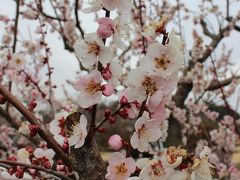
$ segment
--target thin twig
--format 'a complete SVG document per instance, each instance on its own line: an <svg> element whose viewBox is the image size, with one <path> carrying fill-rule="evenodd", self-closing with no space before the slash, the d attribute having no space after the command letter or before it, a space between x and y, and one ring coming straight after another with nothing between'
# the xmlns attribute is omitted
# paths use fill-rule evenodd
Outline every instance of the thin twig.
<svg viewBox="0 0 240 180"><path fill-rule="evenodd" d="M72 180L72 179L68 177L63 175L63 174L58 172L51 169L47 169L39 166L28 164L18 162L6 160L0 160L1 165L2 164L5 164L13 166L20 166L31 169L34 169L48 173L49 173L60 178L64 180Z"/></svg>
<svg viewBox="0 0 240 180"><path fill-rule="evenodd" d="M39 131L38 133L48 144L56 153L57 156L63 160L66 164L66 165L71 166L70 160L62 148L53 138L48 130L44 130L40 123L39 123L37 118L33 115L33 113L26 108L23 104L6 89L5 89L3 85L0 85L0 94L2 94L5 98L10 103L27 119L30 123L39 127Z"/></svg>

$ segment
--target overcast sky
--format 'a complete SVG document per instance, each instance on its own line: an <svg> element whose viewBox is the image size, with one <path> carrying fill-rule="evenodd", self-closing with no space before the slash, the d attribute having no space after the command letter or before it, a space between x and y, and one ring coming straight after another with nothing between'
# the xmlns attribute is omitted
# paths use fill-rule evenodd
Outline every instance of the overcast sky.
<svg viewBox="0 0 240 180"><path fill-rule="evenodd" d="M74 55L69 53L63 49L63 44L58 38L57 34L50 34L47 38L49 44L54 55L51 58L50 63L54 68L53 78L55 83L60 87L66 79L75 80L75 73L79 67ZM232 32L231 38L226 38L224 41L229 49L233 49L232 60L237 63L238 67L240 65L239 60L240 44L239 46L240 38L240 33ZM22 40L26 40L30 38L28 30L34 31L37 24L32 21L27 21L20 18L20 31L21 33L19 39ZM80 13L80 18L82 21L82 25L86 33L87 32L94 32L97 28L97 23L94 22L94 16L92 15ZM14 18L15 15L15 2L12 0L0 0L0 14L7 14ZM188 50L191 46L192 42L192 35L191 31L193 27L191 23L187 22L182 24L183 28L184 36L186 40ZM197 10L198 2L200 2L196 0L182 0L190 9ZM231 12L235 13L240 10L239 6L233 6ZM216 0L216 2L220 2L223 4L219 7L225 10L225 5L223 0ZM214 17L210 17L210 19L206 19L211 23L215 23ZM216 52L216 54L220 54L221 48L221 43ZM59 88L57 95L60 97L62 96L62 92ZM51 8L47 6L44 11L51 12ZM2 24L0 26L0 36L3 33Z"/></svg>

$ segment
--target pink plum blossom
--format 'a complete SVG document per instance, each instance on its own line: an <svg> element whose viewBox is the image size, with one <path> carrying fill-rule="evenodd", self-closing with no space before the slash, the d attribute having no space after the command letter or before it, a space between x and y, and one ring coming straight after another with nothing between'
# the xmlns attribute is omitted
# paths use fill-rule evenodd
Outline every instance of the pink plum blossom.
<svg viewBox="0 0 240 180"><path fill-rule="evenodd" d="M70 146L73 146L74 144L74 148L79 148L84 144L86 136L87 136L87 128L86 130L87 124L87 120L85 116L83 115L81 115L79 123L78 123L73 126L73 130L71 134L68 138L68 142Z"/></svg>
<svg viewBox="0 0 240 180"><path fill-rule="evenodd" d="M75 89L80 92L79 102L78 100L78 102L80 106L84 108L88 108L88 107L98 103L100 102L102 94L102 86L101 88L102 78L101 74L99 71L93 70L87 75L80 75L77 79L75 83Z"/></svg>
<svg viewBox="0 0 240 180"><path fill-rule="evenodd" d="M109 165L107 168L107 172L106 179L111 180L125 180L133 173L134 173L136 168L135 163L133 159L129 157L130 158L125 158L125 155L122 154L118 152L115 152L109 160Z"/></svg>
<svg viewBox="0 0 240 180"><path fill-rule="evenodd" d="M145 113L136 121L135 126L135 131L130 140L131 144L134 149L138 149L140 152L149 151L150 149L149 141L150 142L154 142L158 140L162 135L162 133L159 127L159 122L155 120L149 118L147 113Z"/></svg>

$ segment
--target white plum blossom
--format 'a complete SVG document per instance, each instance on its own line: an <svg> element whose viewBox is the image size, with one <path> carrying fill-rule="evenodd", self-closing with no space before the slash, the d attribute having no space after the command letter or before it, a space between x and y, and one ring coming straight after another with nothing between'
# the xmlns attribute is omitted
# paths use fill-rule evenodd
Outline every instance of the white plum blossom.
<svg viewBox="0 0 240 180"><path fill-rule="evenodd" d="M131 138L130 142L132 146L134 149L138 149L141 152L148 151L150 150L150 146L149 142L154 142L158 140L162 135L162 133L159 127L159 122L153 119L151 119L149 118L147 113L145 113L136 121L135 126L135 131Z"/></svg>
<svg viewBox="0 0 240 180"><path fill-rule="evenodd" d="M115 86L119 85L120 83L120 81L119 81L123 73L122 67L121 66L117 60L114 60L110 63L109 68L109 69L111 73L111 77L110 81L112 85L113 84Z"/></svg>
<svg viewBox="0 0 240 180"><path fill-rule="evenodd" d="M115 9L117 9L121 12L128 11L126 12L130 12L132 5L132 4L131 0L102 0L103 5L107 10L111 11Z"/></svg>
<svg viewBox="0 0 240 180"><path fill-rule="evenodd" d="M148 161L142 169L139 175L139 177L143 179L144 180L168 180L168 177L172 174L174 170L173 169L168 167L164 167L164 164L159 160L154 159L149 161Z"/></svg>
<svg viewBox="0 0 240 180"><path fill-rule="evenodd" d="M64 127L65 117L65 112L60 112L55 115L55 119L54 120L50 122L49 127L50 127L49 130L54 136L54 139L61 145L65 144L64 143L65 137Z"/></svg>
<svg viewBox="0 0 240 180"><path fill-rule="evenodd" d="M161 101L165 100L165 97L173 91L176 86L177 82L178 81L177 76L172 76L167 78L163 78L159 76L153 75L152 75L144 70L143 67L139 67L139 68L131 70L128 75L128 84L133 87L134 87L132 90L139 100L143 100L149 97L148 101L149 111L154 112L156 108L161 102Z"/></svg>
<svg viewBox="0 0 240 180"><path fill-rule="evenodd" d="M114 21L114 28L113 37L113 41L116 46L122 50L125 50L127 47L123 40L129 40L130 36L130 32L132 31L131 20L130 12L126 14L122 14L122 15L115 18Z"/></svg>
<svg viewBox="0 0 240 180"><path fill-rule="evenodd" d="M17 161L22 163L31 164L30 159L29 160L30 155L28 151L24 148L20 149L19 149L17 153Z"/></svg>
<svg viewBox="0 0 240 180"><path fill-rule="evenodd" d="M159 43L154 43L150 44L145 58L141 61L141 65L146 68L148 72L165 77L171 75L178 70L182 66L183 62L183 56L182 47L180 42L171 32L169 39L169 43L165 45L165 46Z"/></svg>
<svg viewBox="0 0 240 180"><path fill-rule="evenodd" d="M76 55L80 60L83 66L87 68L90 67L98 62L98 60L103 64L105 64L110 63L114 55L113 51L108 47L105 47L103 42L102 39L99 38L96 33L89 33L84 35L84 40L82 39L76 42L74 46L75 53Z"/></svg>
<svg viewBox="0 0 240 180"><path fill-rule="evenodd" d="M79 122L73 125L71 134L70 134L68 138L68 142L70 146L74 146L74 148L79 148L84 144L86 136L87 136L87 128L86 130L87 124L87 120L85 116L83 115L81 115L80 120Z"/></svg>
<svg viewBox="0 0 240 180"><path fill-rule="evenodd" d="M192 169L193 171L191 177L192 180L212 180L211 169L215 167L208 162L208 157L211 153L211 151L209 147L205 146L204 145L204 149L200 152L199 158L195 158L194 161L194 163Z"/></svg>
<svg viewBox="0 0 240 180"><path fill-rule="evenodd" d="M24 68L26 64L26 60L23 54L21 53L14 53L11 58L11 62L10 60L11 64L10 62L11 67L17 70L20 70Z"/></svg>
<svg viewBox="0 0 240 180"><path fill-rule="evenodd" d="M42 159L47 160L49 161L52 166L53 164L53 157L55 156L55 152L51 149L47 149L45 150L41 148L36 148L33 154L34 154L34 156L38 159Z"/></svg>
<svg viewBox="0 0 240 180"><path fill-rule="evenodd" d="M76 90L80 92L79 99L78 103L79 103L80 106L84 108L88 108L88 107L98 103L100 102L102 94L102 87L101 89L102 78L101 74L99 71L93 70L87 75L80 75L77 79L74 86Z"/></svg>
<svg viewBox="0 0 240 180"><path fill-rule="evenodd" d="M111 180L125 180L133 173L134 173L136 168L134 160L131 157L125 158L125 155L121 153L115 151L109 160L109 165L107 168L107 170L106 179Z"/></svg>
<svg viewBox="0 0 240 180"><path fill-rule="evenodd" d="M82 9L82 12L87 13L96 12L100 11L103 7L103 5L102 0L88 0L88 4L91 5L89 7L85 8Z"/></svg>

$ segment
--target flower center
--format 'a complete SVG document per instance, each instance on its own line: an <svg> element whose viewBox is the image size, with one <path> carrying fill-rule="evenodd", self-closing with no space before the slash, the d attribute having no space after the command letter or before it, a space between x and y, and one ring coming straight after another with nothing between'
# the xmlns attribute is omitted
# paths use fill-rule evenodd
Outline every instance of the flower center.
<svg viewBox="0 0 240 180"><path fill-rule="evenodd" d="M99 55L100 50L100 46L95 42L89 42L87 43L88 49L88 53L93 53L97 55Z"/></svg>
<svg viewBox="0 0 240 180"><path fill-rule="evenodd" d="M145 79L142 84L142 86L146 89L146 93L151 95L157 90L156 85L156 83L152 81L153 80L149 77L145 77Z"/></svg>
<svg viewBox="0 0 240 180"><path fill-rule="evenodd" d="M16 61L16 64L19 64L17 65L21 64L21 59L16 59L15 63Z"/></svg>
<svg viewBox="0 0 240 180"><path fill-rule="evenodd" d="M124 162L119 165L115 166L116 174L119 175L123 176L127 171L127 169Z"/></svg>
<svg viewBox="0 0 240 180"><path fill-rule="evenodd" d="M151 174L154 176L158 176L157 177L161 176L165 173L161 162L159 160L158 162L153 164L154 165L151 165L152 170Z"/></svg>
<svg viewBox="0 0 240 180"><path fill-rule="evenodd" d="M145 125L144 123L140 129L138 129L138 134L139 136L143 135L146 129L145 126Z"/></svg>
<svg viewBox="0 0 240 180"><path fill-rule="evenodd" d="M159 69L167 70L168 66L168 65L170 62L170 61L167 56L166 54L162 54L160 57L156 57L155 60L155 67Z"/></svg>
<svg viewBox="0 0 240 180"><path fill-rule="evenodd" d="M96 92L101 90L101 86L100 83L96 83L94 80L90 80L85 90L86 90L86 92L90 94L94 94Z"/></svg>
<svg viewBox="0 0 240 180"><path fill-rule="evenodd" d="M186 150L178 148L171 146L170 146L167 151L167 158L169 163L172 164L175 162L178 157L185 156L187 154Z"/></svg>

